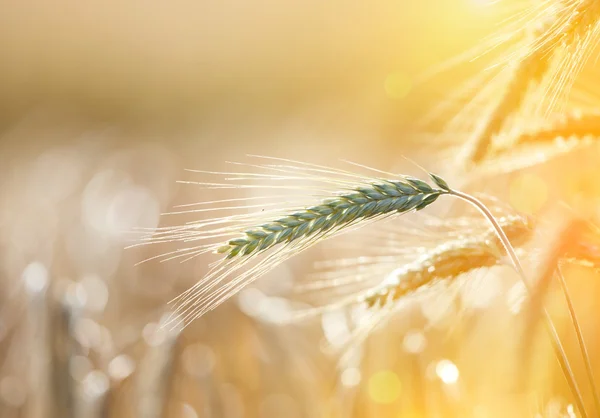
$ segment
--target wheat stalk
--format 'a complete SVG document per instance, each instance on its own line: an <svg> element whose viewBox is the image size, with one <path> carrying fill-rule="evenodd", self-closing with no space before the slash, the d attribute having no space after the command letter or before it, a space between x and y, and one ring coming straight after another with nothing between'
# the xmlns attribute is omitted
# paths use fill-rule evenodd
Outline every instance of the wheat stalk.
<svg viewBox="0 0 600 418"><path fill-rule="evenodd" d="M598 388L596 384L588 350L582 332L570 295L567 284L561 269L560 263L557 263L556 273L568 306L569 314L571 320L574 328L580 350L581 355L585 363L585 368L589 383L592 391L595 409L597 414L600 414L600 401Z"/></svg>
<svg viewBox="0 0 600 418"><path fill-rule="evenodd" d="M583 221L560 213L561 217L551 226L554 230L550 237L549 243L542 249L541 260L534 274L536 289L529 289L530 301L530 314L523 335L522 342L524 349L524 364L528 364L532 350L532 340L533 332L540 316L547 330L551 334L555 352L565 352L553 324L549 319L549 313L543 306L543 297L548 288L550 280L555 276L556 268L560 261L565 255L570 243L579 241L582 231L586 229ZM563 356L557 356L563 373L575 398L578 410L583 418L587 416L582 395L567 358ZM586 370L593 387L595 387L590 369ZM585 343L579 347L586 354ZM567 302L570 302L568 293L566 293ZM575 327L577 332L578 324L574 323Z"/></svg>

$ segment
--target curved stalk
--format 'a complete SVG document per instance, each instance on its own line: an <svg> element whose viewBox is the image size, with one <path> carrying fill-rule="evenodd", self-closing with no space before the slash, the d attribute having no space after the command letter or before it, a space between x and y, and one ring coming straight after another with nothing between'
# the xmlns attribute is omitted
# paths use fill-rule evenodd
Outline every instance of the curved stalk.
<svg viewBox="0 0 600 418"><path fill-rule="evenodd" d="M577 318L573 304L569 293L567 284L562 271L561 265L558 264L556 272L567 303L571 320L573 324L581 354L585 362L585 367L587 376L592 389L595 408L597 413L600 415L600 399L598 396L598 391L594 376L589 354L583 336L579 322Z"/></svg>
<svg viewBox="0 0 600 418"><path fill-rule="evenodd" d="M529 295L532 295L532 289L528 282L519 259L514 250L508 238L495 218L488 208L478 199L468 194L453 189L449 189L449 194L461 199L472 205L487 218L494 228L515 269L521 278ZM577 406L582 418L587 418L582 395L579 389L571 367L555 327L547 310L543 308L542 313L545 325L550 336L554 351L563 373L572 392L576 399Z"/></svg>

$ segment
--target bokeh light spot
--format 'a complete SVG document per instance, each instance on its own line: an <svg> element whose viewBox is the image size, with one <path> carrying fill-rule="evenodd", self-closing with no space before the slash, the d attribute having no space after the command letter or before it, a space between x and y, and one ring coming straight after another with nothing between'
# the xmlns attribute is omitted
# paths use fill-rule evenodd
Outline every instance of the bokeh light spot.
<svg viewBox="0 0 600 418"><path fill-rule="evenodd" d="M23 273L22 277L25 283L27 289L32 292L39 292L43 291L46 287L48 282L48 273L46 267L42 263L38 262L33 262L26 267Z"/></svg>
<svg viewBox="0 0 600 418"><path fill-rule="evenodd" d="M411 330L406 333L403 340L403 346L406 351L413 354L417 354L422 352L427 345L427 341L425 335L419 330Z"/></svg>
<svg viewBox="0 0 600 418"><path fill-rule="evenodd" d="M402 99L406 97L410 91L412 87L412 81L410 77L404 73L398 72L396 73L392 73L387 76L385 82L385 89L386 93L390 98L395 99Z"/></svg>
<svg viewBox="0 0 600 418"><path fill-rule="evenodd" d="M83 390L85 395L90 398L95 398L104 395L108 391L110 383L108 377L102 372L98 370L93 370L83 379L82 384Z"/></svg>
<svg viewBox="0 0 600 418"><path fill-rule="evenodd" d="M385 404L392 403L398 399L401 391L401 382L398 376L393 371L385 370L373 374L369 379L368 384L368 391L369 395L374 402Z"/></svg>
<svg viewBox="0 0 600 418"><path fill-rule="evenodd" d="M510 186L510 204L517 210L529 214L536 214L544 205L548 198L548 184L540 177L533 174L523 174L514 179Z"/></svg>
<svg viewBox="0 0 600 418"><path fill-rule="evenodd" d="M111 360L108 366L108 373L111 378L116 381L122 380L126 378L133 373L135 367L135 363L133 359L125 354L121 354Z"/></svg>
<svg viewBox="0 0 600 418"><path fill-rule="evenodd" d="M446 384L453 384L457 382L459 377L459 371L457 367L454 363L449 360L442 360L437 363L436 368L436 373L441 380Z"/></svg>

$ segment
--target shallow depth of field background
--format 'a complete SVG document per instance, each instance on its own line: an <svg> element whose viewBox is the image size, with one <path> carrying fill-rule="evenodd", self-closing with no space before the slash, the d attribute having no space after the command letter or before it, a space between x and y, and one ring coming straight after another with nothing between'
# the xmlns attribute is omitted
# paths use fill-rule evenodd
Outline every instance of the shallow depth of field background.
<svg viewBox="0 0 600 418"><path fill-rule="evenodd" d="M408 310L366 342L361 362L345 370L336 370L336 358L327 354L328 338L319 319L293 326L276 324L277 308L294 278L307 273L318 251L288 263L257 284L279 295L272 301L259 290L249 290L188 327L171 348L168 336L156 330L169 301L203 276L211 259L202 257L188 263L136 263L161 252L153 247L123 250L132 242L128 230L184 223L195 216L160 217L175 205L211 200L208 194L176 180L202 180L183 169L224 170L226 161L244 161L246 154L268 155L338 166L340 157L386 170L419 173L402 156L413 156L433 171L447 173L447 160L422 152L406 126L457 83L455 78L443 78L416 89L413 82L426 69L477 43L505 16L497 11L507 3L478 0L445 0L360 2L201 0L101 2L11 0L0 2L0 417L208 417L212 418L389 417L443 417L532 416L569 408L563 381L543 341L535 358L542 396L533 397L512 386L521 319L515 314L510 291L514 282L491 275L488 285L482 278L481 292L455 303L456 292L433 299L438 311ZM596 151L495 180L497 196L521 210L536 214L553 198L576 202L598 193ZM595 274L581 270L570 285L593 354L598 341L594 334ZM61 304L75 306L70 333L61 330ZM173 363L162 377L152 374L170 359ZM578 352L567 342L567 349L574 359ZM509 269L499 272L513 278Z"/></svg>

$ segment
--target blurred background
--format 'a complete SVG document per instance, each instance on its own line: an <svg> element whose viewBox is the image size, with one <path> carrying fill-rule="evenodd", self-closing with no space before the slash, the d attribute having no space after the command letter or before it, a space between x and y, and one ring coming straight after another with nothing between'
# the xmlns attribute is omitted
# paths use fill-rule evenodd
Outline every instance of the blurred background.
<svg viewBox="0 0 600 418"><path fill-rule="evenodd" d="M229 418L515 416L561 416L570 412L563 381L545 380L553 395L533 397L511 389L505 374L519 320L504 299L483 298L468 316L448 295L434 301L449 309L405 315L369 339L352 365L343 369L325 347L333 342L326 331L335 317L294 325L279 325L277 308L290 282L308 271L318 252L284 265L253 287L178 333L161 328L171 300L205 274L208 260L202 257L186 263L139 262L162 251L144 247L125 250L132 242L131 229L175 225L197 218L160 216L177 205L209 200L204 191L176 181L193 179L184 169L223 170L225 161L241 161L246 154L261 154L334 166L341 157L385 170L416 171L402 156L414 156L433 171L445 171L435 154L422 153L409 125L452 87L456 79L444 76L424 86L416 86L422 72L474 45L504 20L503 2L480 0L384 0L377 2L236 0L83 2L71 0L0 1L0 410L0 417L138 417ZM509 203L519 202L521 211L537 212L555 192L545 180L539 193L540 173L497 182ZM568 193L595 192L597 185L584 182L595 169L591 156L587 173L561 176L558 180L574 185ZM519 299L512 273L502 270L504 279L491 280L493 292ZM555 373L551 357L540 356L547 377ZM581 295L581 310L592 309L591 290ZM269 288L275 296L266 296L261 287Z"/></svg>

